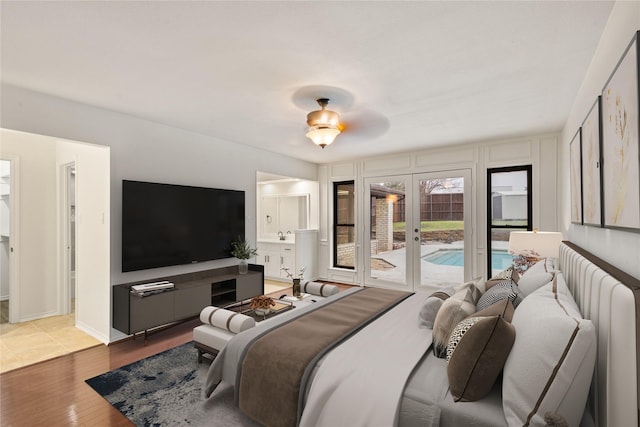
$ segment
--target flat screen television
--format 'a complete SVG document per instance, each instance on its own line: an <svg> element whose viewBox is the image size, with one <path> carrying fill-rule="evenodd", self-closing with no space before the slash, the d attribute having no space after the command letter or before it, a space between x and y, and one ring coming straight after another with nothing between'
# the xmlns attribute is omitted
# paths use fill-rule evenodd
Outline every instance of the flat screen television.
<svg viewBox="0 0 640 427"><path fill-rule="evenodd" d="M244 239L245 231L245 192L241 191L178 185L123 180L122 189L122 271L125 272L177 265L190 264L205 261L232 257L229 253L231 242L239 237Z"/></svg>

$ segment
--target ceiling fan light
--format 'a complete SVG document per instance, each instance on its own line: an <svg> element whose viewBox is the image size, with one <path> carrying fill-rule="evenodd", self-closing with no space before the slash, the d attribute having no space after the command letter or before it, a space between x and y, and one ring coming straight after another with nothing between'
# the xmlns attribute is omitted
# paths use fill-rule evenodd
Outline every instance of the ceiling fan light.
<svg viewBox="0 0 640 427"><path fill-rule="evenodd" d="M340 132L338 128L334 127L318 126L312 126L307 133L306 137L310 138L315 144L323 148L332 143Z"/></svg>
<svg viewBox="0 0 640 427"><path fill-rule="evenodd" d="M337 112L324 109L329 102L329 98L321 98L316 100L321 107L321 110L311 111L307 116L307 124L309 128L306 136L312 140L317 145L323 148L332 143L340 132L340 118Z"/></svg>

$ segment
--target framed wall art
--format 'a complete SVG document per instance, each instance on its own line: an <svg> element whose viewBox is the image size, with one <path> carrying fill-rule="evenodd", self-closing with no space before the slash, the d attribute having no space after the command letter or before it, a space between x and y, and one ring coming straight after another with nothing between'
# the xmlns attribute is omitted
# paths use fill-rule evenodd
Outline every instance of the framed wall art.
<svg viewBox="0 0 640 427"><path fill-rule="evenodd" d="M577 132L570 143L570 188L571 218L571 222L577 224L583 224L582 195L582 159L581 136L581 128Z"/></svg>
<svg viewBox="0 0 640 427"><path fill-rule="evenodd" d="M602 205L601 201L602 191L601 181L602 177L601 158L601 97L599 96L587 115L581 127L582 163L582 194L583 224L593 226L602 227Z"/></svg>
<svg viewBox="0 0 640 427"><path fill-rule="evenodd" d="M638 135L640 118L639 113L638 54L638 32L637 32L604 87L602 93L602 139L604 226L608 228L616 228L640 232L640 155Z"/></svg>

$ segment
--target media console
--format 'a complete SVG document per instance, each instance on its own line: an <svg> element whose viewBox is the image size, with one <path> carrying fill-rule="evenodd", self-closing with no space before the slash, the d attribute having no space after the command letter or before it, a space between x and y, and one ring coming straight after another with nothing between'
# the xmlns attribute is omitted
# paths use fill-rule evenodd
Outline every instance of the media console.
<svg viewBox="0 0 640 427"><path fill-rule="evenodd" d="M233 266L147 280L143 282L126 283L113 286L113 328L127 334L134 334L144 331L146 336L148 330L198 316L203 308L209 305L226 306L264 294L264 266L249 263L249 271L245 274L238 274L238 266ZM131 287L142 283L159 281L164 280L174 283L173 289L141 297L131 292Z"/></svg>

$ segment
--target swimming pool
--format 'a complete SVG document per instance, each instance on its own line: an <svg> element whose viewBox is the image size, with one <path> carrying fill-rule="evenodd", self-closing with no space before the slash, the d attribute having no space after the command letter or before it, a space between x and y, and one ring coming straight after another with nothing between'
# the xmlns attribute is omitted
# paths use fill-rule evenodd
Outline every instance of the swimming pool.
<svg viewBox="0 0 640 427"><path fill-rule="evenodd" d="M440 250L422 257L423 260L439 265L456 266L462 267L464 264L464 254L462 249L455 249L451 250L447 249L440 249ZM493 250L492 253L492 270L504 270L512 264L513 260L513 256L506 251Z"/></svg>

